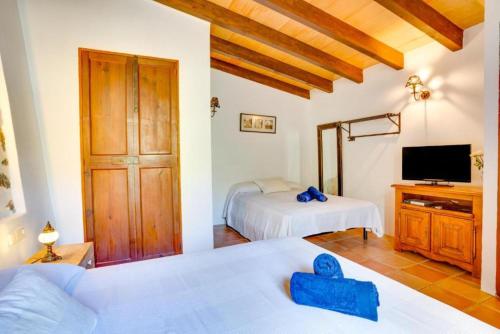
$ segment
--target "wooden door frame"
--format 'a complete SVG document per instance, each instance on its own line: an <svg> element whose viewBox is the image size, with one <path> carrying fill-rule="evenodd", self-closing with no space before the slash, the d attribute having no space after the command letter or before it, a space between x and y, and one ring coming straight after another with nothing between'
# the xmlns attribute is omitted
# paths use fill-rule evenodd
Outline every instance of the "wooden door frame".
<svg viewBox="0 0 500 334"><path fill-rule="evenodd" d="M322 193L324 191L323 186L323 146L322 131L330 129L336 129L337 141L337 166L338 188L338 195L341 196L343 195L343 165L342 158L343 154L342 149L343 149L342 140L342 133L341 122L333 122L335 123L330 123L318 125L317 128L318 155L318 167L319 185L319 189Z"/></svg>

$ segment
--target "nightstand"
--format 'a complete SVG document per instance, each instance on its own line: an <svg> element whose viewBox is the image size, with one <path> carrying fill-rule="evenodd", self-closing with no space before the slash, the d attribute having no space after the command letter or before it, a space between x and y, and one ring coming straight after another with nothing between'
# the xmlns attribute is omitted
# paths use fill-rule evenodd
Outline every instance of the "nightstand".
<svg viewBox="0 0 500 334"><path fill-rule="evenodd" d="M53 249L56 254L62 257L62 259L49 263L56 264L71 264L75 265L80 266L86 269L95 268L94 252L93 243L91 242L85 242L87 243L75 244L71 244L56 246ZM44 247L24 262L27 264L41 264L41 258L45 255L46 251L46 247Z"/></svg>

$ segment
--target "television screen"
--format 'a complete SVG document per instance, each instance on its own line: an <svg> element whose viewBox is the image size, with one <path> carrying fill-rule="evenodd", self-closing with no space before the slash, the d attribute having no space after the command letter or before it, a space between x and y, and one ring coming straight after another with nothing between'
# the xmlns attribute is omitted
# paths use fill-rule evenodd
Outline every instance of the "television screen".
<svg viewBox="0 0 500 334"><path fill-rule="evenodd" d="M444 146L403 147L402 171L404 180L440 180L454 182L471 182L471 162L470 157L471 149L471 145L446 145Z"/></svg>

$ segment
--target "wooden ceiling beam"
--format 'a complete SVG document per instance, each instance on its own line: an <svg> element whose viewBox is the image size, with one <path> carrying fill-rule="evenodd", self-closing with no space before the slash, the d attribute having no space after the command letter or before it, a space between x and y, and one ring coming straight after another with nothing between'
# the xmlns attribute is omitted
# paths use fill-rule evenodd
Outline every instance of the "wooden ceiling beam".
<svg viewBox="0 0 500 334"><path fill-rule="evenodd" d="M299 96L303 98L310 99L310 91L287 83L281 81L264 75L256 72L251 71L223 61L211 57L211 67L218 70L243 78L280 90L291 94Z"/></svg>
<svg viewBox="0 0 500 334"><path fill-rule="evenodd" d="M363 82L363 71L359 68L312 46L271 28L209 1L203 0L154 0L157 2L210 22L229 30L253 39L312 63L338 75L342 76L358 83Z"/></svg>
<svg viewBox="0 0 500 334"><path fill-rule="evenodd" d="M463 45L463 30L448 19L432 7L423 1L419 0L374 0L379 4L408 22L434 39L451 50L456 51L462 49Z"/></svg>
<svg viewBox="0 0 500 334"><path fill-rule="evenodd" d="M290 78L304 83L329 93L333 92L333 81L321 77L270 57L264 55L215 36L211 36L211 49L218 52L226 55L252 64L278 74L284 75Z"/></svg>
<svg viewBox="0 0 500 334"><path fill-rule="evenodd" d="M303 0L254 0L257 2L312 29L344 44L381 62L397 70L404 68L404 54L350 25Z"/></svg>

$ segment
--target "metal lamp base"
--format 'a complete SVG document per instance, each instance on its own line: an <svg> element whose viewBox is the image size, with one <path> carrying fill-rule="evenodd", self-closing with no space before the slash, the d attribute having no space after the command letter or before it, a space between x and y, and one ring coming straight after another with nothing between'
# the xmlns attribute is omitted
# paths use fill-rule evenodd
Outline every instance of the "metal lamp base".
<svg viewBox="0 0 500 334"><path fill-rule="evenodd" d="M54 253L52 249L52 245L47 245L47 252L46 254L41 260L42 263L52 262L63 259L62 258L62 257Z"/></svg>

